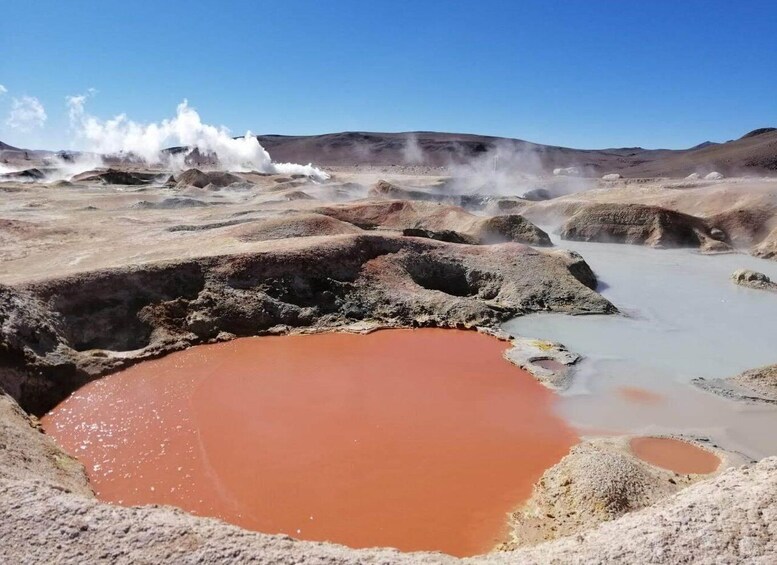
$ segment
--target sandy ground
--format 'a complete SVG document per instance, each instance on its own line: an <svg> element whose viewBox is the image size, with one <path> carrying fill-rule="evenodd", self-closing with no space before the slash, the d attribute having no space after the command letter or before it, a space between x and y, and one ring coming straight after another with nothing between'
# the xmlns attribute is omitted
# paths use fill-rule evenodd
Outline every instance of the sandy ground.
<svg viewBox="0 0 777 565"><path fill-rule="evenodd" d="M0 282L15 283L110 267L115 267L166 260L276 249L283 244L276 242L239 240L240 226L271 218L312 210L324 203L359 199L365 196L369 186L381 178L378 173L352 171L345 173L334 172L331 181L323 185L279 176L246 175L257 185L250 188L227 188L215 190L192 188L180 189L161 186L125 186L85 184L66 185L27 183L0 183ZM394 173L391 178L411 186L435 184L440 178L434 176L400 175ZM153 209L171 199L181 199L166 209Z"/></svg>
<svg viewBox="0 0 777 565"><path fill-rule="evenodd" d="M174 259L277 248L280 242L241 237L248 224L310 211L326 203L358 200L367 196L369 188L382 178L404 187L425 187L432 193L442 194L440 170L420 166L408 171L398 167L341 167L331 169L332 179L324 185L289 177L246 175L256 186L215 189L77 184L0 183L0 282L15 283L98 269ZM633 179L610 183L598 180L599 188L541 202L521 203L522 214L539 225L558 224L585 203L637 203L655 205L705 218L712 218L728 232L735 247L746 249L761 243L777 225L777 179L738 179L715 181L685 181L661 179ZM281 238L283 232L266 237Z"/></svg>

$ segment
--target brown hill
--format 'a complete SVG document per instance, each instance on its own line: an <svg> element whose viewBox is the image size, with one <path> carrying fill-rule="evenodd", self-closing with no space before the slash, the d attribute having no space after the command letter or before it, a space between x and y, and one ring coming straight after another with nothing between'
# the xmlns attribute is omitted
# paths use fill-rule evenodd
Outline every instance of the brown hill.
<svg viewBox="0 0 777 565"><path fill-rule="evenodd" d="M0 141L0 151L21 151L21 149L12 146Z"/></svg>
<svg viewBox="0 0 777 565"><path fill-rule="evenodd" d="M706 173L715 170L727 175L750 173L758 174L777 173L777 131L773 128L760 128L737 140L719 144L708 142L683 150L623 148L587 150L537 144L522 140L479 135L429 132L384 133L362 132L347 132L308 136L261 135L257 138L277 162L311 162L324 166L371 165L376 166L399 165L415 165L441 167L470 162L475 159L493 159L496 167L503 156L523 156L535 166L549 172L556 168L578 167L583 175L594 176L616 172L628 177L651 176L685 176L694 172Z"/></svg>

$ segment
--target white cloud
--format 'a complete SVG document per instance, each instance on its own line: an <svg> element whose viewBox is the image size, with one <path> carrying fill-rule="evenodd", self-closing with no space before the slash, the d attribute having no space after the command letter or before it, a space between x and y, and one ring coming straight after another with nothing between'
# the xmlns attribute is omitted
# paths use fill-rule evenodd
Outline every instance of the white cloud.
<svg viewBox="0 0 777 565"><path fill-rule="evenodd" d="M47 115L43 106L37 98L28 96L23 96L22 98L12 98L12 107L6 122L7 125L22 132L26 132L43 127L47 119Z"/></svg>
<svg viewBox="0 0 777 565"><path fill-rule="evenodd" d="M8 92L8 90L4 85L0 84L0 95L2 95Z"/></svg>

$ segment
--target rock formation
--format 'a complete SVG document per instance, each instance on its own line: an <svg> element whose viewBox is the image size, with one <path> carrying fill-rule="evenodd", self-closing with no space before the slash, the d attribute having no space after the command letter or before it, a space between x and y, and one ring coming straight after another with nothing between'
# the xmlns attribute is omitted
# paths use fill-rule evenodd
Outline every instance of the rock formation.
<svg viewBox="0 0 777 565"><path fill-rule="evenodd" d="M574 447L568 455L545 473L536 485L531 499L511 517L510 541L502 545L501 550L508 550L580 533L633 511L648 507L705 477L697 475L682 475L653 466L633 457L629 452L627 439L616 437L585 441Z"/></svg>
<svg viewBox="0 0 777 565"><path fill-rule="evenodd" d="M777 292L777 283L772 282L768 276L762 273L744 269L739 269L732 274L731 278L734 283L738 285L756 289L772 291L773 292Z"/></svg>
<svg viewBox="0 0 777 565"><path fill-rule="evenodd" d="M204 188L210 185L219 188L225 187L235 183L240 183L245 182L243 178L230 173L221 171L209 172L203 172L198 169L188 169L177 177L176 188L184 188L190 186L198 188Z"/></svg>
<svg viewBox="0 0 777 565"><path fill-rule="evenodd" d="M580 256L563 250L544 252L516 243L480 247L449 244L426 239L364 234L333 236L324 241L289 239L269 251L177 261L93 272L13 287L0 285L0 340L5 352L0 370L0 385L29 411L43 413L83 383L132 362L205 341L233 336L289 331L295 328L311 331L342 327L357 323L384 326L491 326L522 313L549 310L579 314L615 312L615 307L593 290L596 278Z"/></svg>
<svg viewBox="0 0 777 565"><path fill-rule="evenodd" d="M454 232L459 235L462 242L470 240L481 245L514 241L531 245L547 246L551 245L548 235L520 215L510 215L489 217L477 216L459 207L425 202L395 201L381 201L377 202L347 204L320 208L315 211L366 229L385 228L397 230L418 229L434 232Z"/></svg>
<svg viewBox="0 0 777 565"><path fill-rule="evenodd" d="M110 168L108 169L98 169L78 174L74 176L71 180L75 182L99 182L103 184L128 185L147 185L153 182L159 176L158 173L150 173L134 171L128 171Z"/></svg>
<svg viewBox="0 0 777 565"><path fill-rule="evenodd" d="M759 243L752 249L752 255L766 259L777 259L777 228L775 228Z"/></svg>
<svg viewBox="0 0 777 565"><path fill-rule="evenodd" d="M732 377L721 379L710 379L698 378L693 381L699 387L722 396L742 401L772 404L777 404L777 365L770 365L748 370Z"/></svg>
<svg viewBox="0 0 777 565"><path fill-rule="evenodd" d="M721 231L715 232L703 219L659 207L636 204L587 204L578 209L561 227L561 238L571 240L622 243L647 245L653 247L695 247L707 252L722 252L731 250L730 245L721 239L726 237Z"/></svg>

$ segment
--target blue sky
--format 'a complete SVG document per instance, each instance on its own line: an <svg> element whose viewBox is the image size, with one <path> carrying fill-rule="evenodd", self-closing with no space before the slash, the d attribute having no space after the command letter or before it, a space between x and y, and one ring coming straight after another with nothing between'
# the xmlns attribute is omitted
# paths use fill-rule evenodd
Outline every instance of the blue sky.
<svg viewBox="0 0 777 565"><path fill-rule="evenodd" d="M30 147L73 147L64 97L97 89L86 105L89 113L105 118L124 112L135 121L155 121L174 115L176 105L186 97L206 122L229 127L234 132L308 134L348 130L394 131L427 130L481 133L575 147L687 147L705 140L726 141L757 127L777 125L777 4L774 0L528 1L224 1L220 2L43 0L5 2L0 23L0 86L0 141ZM16 121L8 118L16 105L30 111L30 98L37 98L47 117L44 122L36 107Z"/></svg>

